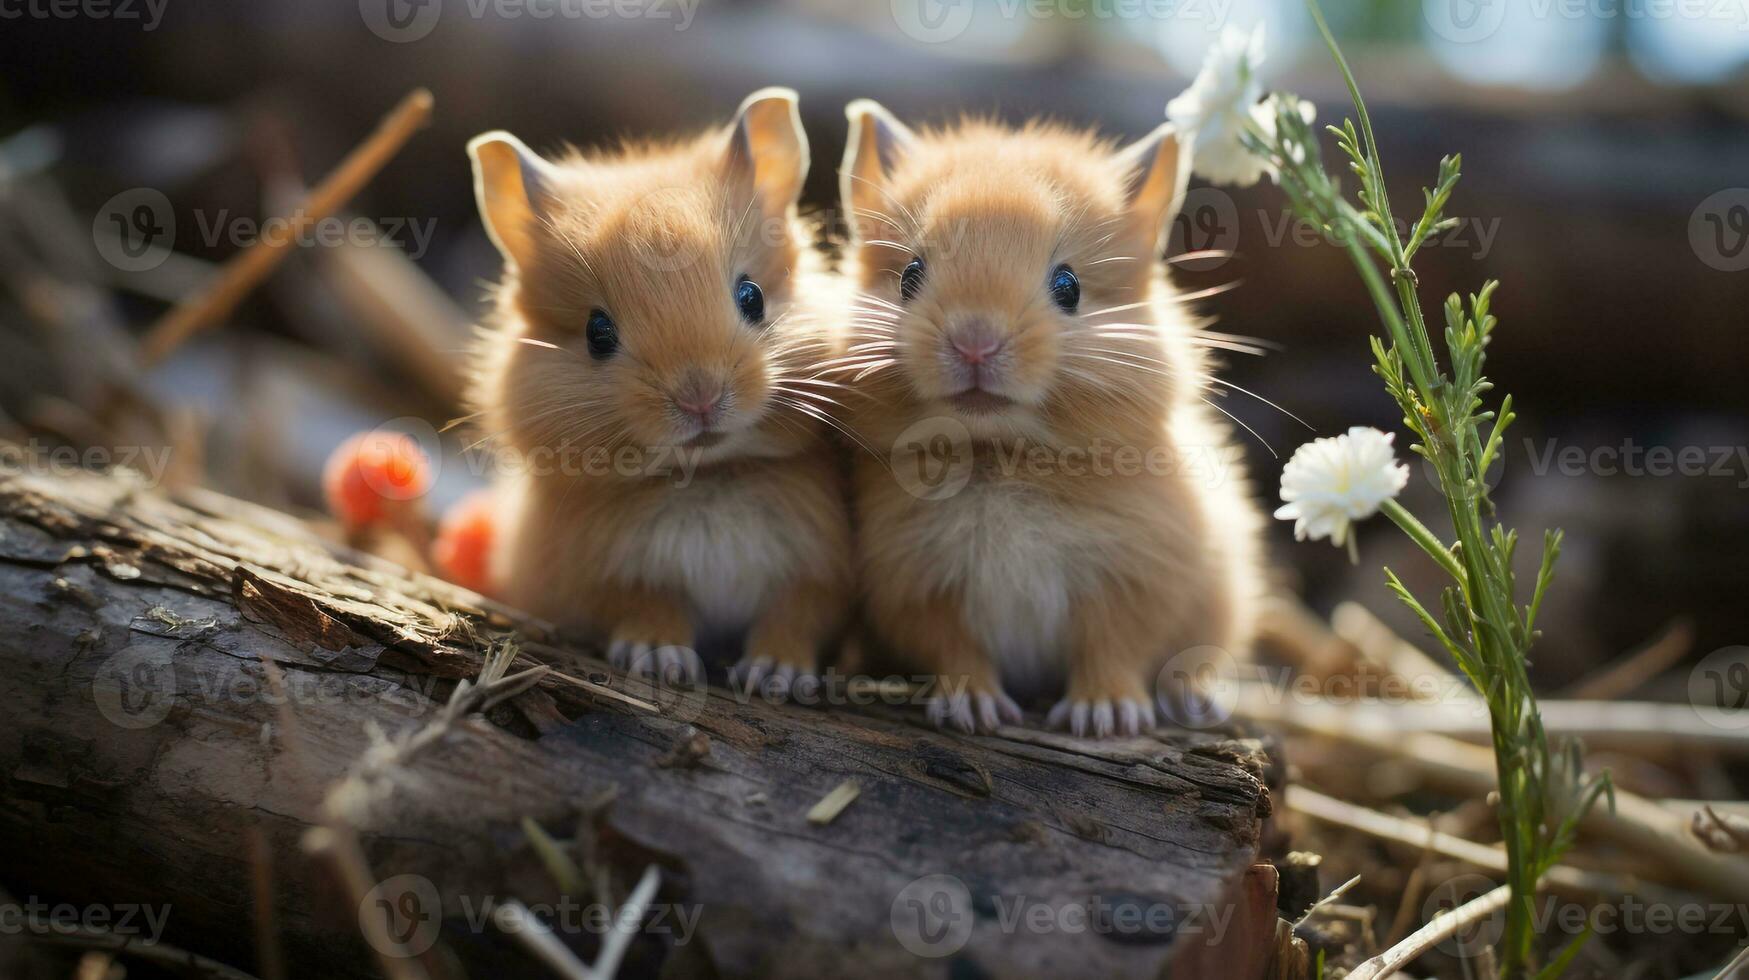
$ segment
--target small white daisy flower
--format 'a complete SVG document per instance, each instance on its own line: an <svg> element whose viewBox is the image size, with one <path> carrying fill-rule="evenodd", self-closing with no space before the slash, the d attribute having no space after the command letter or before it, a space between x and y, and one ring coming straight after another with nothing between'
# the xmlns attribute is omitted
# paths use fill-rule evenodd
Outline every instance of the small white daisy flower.
<svg viewBox="0 0 1749 980"><path fill-rule="evenodd" d="M1256 71L1265 58L1264 31L1261 23L1249 33L1228 26L1206 54L1202 68L1190 86L1167 105L1166 114L1180 132L1193 138L1193 172L1218 185L1249 186L1273 172L1267 161L1251 152L1240 140L1248 124L1256 126L1270 142L1276 130L1277 105L1273 96L1263 101L1262 82ZM1316 111L1310 102L1300 102L1301 113L1309 124Z"/></svg>
<svg viewBox="0 0 1749 980"><path fill-rule="evenodd" d="M1351 523L1368 518L1403 489L1409 477L1409 467L1396 462L1393 446L1394 435L1369 427L1351 427L1345 435L1317 439L1298 448L1282 471L1280 494L1285 505L1275 511L1275 518L1294 521L1296 540L1328 538L1339 547L1350 543Z"/></svg>
<svg viewBox="0 0 1749 980"><path fill-rule="evenodd" d="M1263 26L1259 24L1249 33L1229 25L1209 49L1199 72L1189 87L1167 105L1166 114L1181 133L1193 135L1193 172L1215 183L1244 186L1256 183L1266 171L1265 163L1250 153L1241 143L1239 137L1262 96L1262 83L1256 72L1265 54Z"/></svg>

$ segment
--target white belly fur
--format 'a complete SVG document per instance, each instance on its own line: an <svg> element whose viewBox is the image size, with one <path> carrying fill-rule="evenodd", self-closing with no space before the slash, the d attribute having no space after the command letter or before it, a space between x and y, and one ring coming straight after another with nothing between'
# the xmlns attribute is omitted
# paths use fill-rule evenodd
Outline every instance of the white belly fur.
<svg viewBox="0 0 1749 980"><path fill-rule="evenodd" d="M1042 492L1019 483L987 483L975 480L954 497L925 504L913 529L917 545L931 555L930 591L957 591L964 596L964 623L996 660L1004 685L1020 693L1060 684L1065 667L1072 598L1084 591L1093 578L1100 544Z"/></svg>
<svg viewBox="0 0 1749 980"><path fill-rule="evenodd" d="M639 533L628 535L629 546L621 572L627 581L681 591L690 599L697 624L704 632L738 631L750 624L777 584L794 577L799 570L819 564L820 556L782 514L746 488L700 482L672 494L649 515Z"/></svg>

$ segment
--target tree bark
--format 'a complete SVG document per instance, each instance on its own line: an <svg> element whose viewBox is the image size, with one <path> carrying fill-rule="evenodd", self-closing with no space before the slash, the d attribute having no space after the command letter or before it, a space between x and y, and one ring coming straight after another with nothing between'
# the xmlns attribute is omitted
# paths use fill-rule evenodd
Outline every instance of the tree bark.
<svg viewBox="0 0 1749 980"><path fill-rule="evenodd" d="M495 902L522 901L584 960L597 955L602 919L652 864L662 872L655 905L629 951L621 976L1198 976L1253 959L1275 941L1273 900L1245 881L1270 804L1259 745L1184 732L1099 744L1024 727L981 738L933 732L912 706L776 706L715 689L694 694L641 689L547 627L450 585L321 542L295 519L201 491L170 499L117 474L0 474L0 781L0 885L21 902L62 902L116 909L169 906L161 940L264 976L372 976L407 965L430 977L552 975L483 915ZM519 644L513 672L541 662L555 668L528 691L454 724L443 738L365 793L323 801L373 746L369 725L394 737L438 720L458 681L479 674L483 654L504 641ZM363 899L304 845L338 811L361 842L373 889ZM860 794L829 822L809 821L810 808L848 781ZM360 932L373 915L399 944L375 951Z"/></svg>

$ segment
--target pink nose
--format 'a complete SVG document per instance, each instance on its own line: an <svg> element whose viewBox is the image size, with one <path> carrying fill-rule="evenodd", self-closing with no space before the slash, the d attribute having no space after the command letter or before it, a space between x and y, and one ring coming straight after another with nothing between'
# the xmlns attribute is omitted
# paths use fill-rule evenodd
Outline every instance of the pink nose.
<svg viewBox="0 0 1749 980"><path fill-rule="evenodd" d="M702 421L708 421L720 410L723 400L721 394L703 395L697 395L676 396L675 405L685 413L694 416Z"/></svg>
<svg viewBox="0 0 1749 980"><path fill-rule="evenodd" d="M686 376L672 393L673 403L680 411L695 418L707 426L720 414L726 397L725 387L720 380L713 378L702 372L693 371Z"/></svg>
<svg viewBox="0 0 1749 980"><path fill-rule="evenodd" d="M1002 338L986 327L980 324L968 328L957 330L950 336L950 343L962 360L970 365L979 365L984 363L999 351L1002 345Z"/></svg>

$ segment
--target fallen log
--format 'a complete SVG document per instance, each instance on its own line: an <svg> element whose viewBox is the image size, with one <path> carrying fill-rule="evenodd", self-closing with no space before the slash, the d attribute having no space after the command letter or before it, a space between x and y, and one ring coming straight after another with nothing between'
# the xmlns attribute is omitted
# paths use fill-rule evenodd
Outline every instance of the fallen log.
<svg viewBox="0 0 1749 980"><path fill-rule="evenodd" d="M105 912L103 927L121 934L122 911L162 925L159 941L261 976L550 976L531 943L502 934L516 902L581 959L596 957L613 911L652 866L661 882L619 969L622 976L1240 976L1270 969L1276 915L1251 874L1270 798L1259 744L1184 732L1099 744L1024 727L980 738L933 732L913 707L886 704L774 705L729 694L640 688L547 626L452 586L322 542L295 519L201 491L167 499L123 472L0 475L0 886L49 918L58 905ZM460 717L404 768L381 765L395 736L429 728L494 651L515 671L546 664L533 686L483 712ZM336 853L336 812L357 841L364 900L308 844ZM371 791L336 800L333 791L376 759Z"/></svg>

